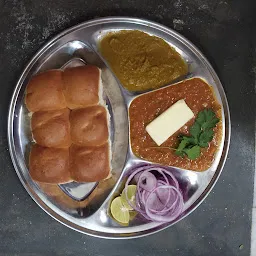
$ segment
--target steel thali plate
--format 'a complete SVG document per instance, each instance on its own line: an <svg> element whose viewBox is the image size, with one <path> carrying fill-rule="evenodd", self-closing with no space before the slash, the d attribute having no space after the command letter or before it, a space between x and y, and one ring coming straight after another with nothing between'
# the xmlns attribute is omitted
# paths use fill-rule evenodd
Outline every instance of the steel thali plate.
<svg viewBox="0 0 256 256"><path fill-rule="evenodd" d="M162 25L142 19L119 17L102 18L86 22L66 30L54 38L42 48L38 52L26 67L17 84L10 105L8 124L8 137L10 152L15 169L23 185L33 199L44 211L63 224L73 229L89 235L108 238L127 238L143 236L154 233L174 224L188 215L203 201L215 184L223 168L228 151L231 131L229 109L225 94L222 85L215 72L205 57L192 43L176 32ZM136 97L138 93L131 93L124 89L99 53L97 45L101 38L110 31L117 31L123 29L139 30L162 38L177 50L188 64L189 72L187 76L182 78L200 77L206 80L213 88L217 99L222 107L223 134L220 146L211 168L204 172L196 172L174 168L174 173L181 185L184 192L185 208L183 214L170 223L146 222L136 218L129 226L119 226L108 214L109 203L122 185L122 181L129 168L137 164L149 163L134 156L130 148L128 110L130 102ZM30 128L30 118L24 103L24 94L28 81L34 74L50 69L59 69L77 65L83 65L88 63L96 65L102 69L102 80L104 91L104 97L110 113L112 156L112 178L98 183L74 183L60 186L35 183L30 177L28 171L28 156L32 139Z"/></svg>

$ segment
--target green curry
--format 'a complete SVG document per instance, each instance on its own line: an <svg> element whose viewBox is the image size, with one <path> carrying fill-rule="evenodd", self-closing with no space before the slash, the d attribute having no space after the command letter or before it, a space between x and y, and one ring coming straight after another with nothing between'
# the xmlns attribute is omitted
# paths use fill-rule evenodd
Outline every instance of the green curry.
<svg viewBox="0 0 256 256"><path fill-rule="evenodd" d="M99 46L101 54L106 60L124 87L131 91L140 91L158 88L167 84L187 73L188 69L187 65L178 52L162 39L155 36L151 36L143 32L135 30L124 30L107 34L101 41Z"/></svg>

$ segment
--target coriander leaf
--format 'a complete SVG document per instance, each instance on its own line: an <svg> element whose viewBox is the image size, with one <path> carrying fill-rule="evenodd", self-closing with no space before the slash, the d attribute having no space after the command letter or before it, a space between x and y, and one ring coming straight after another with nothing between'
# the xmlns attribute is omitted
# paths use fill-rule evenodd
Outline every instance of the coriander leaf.
<svg viewBox="0 0 256 256"><path fill-rule="evenodd" d="M194 145L197 144L196 139L194 137L184 136L181 138L189 143Z"/></svg>
<svg viewBox="0 0 256 256"><path fill-rule="evenodd" d="M201 129L204 130L214 128L215 126L219 121L218 117L217 119L215 114L212 110L208 109L207 111L206 109L204 113L205 117L205 121L202 125Z"/></svg>
<svg viewBox="0 0 256 256"><path fill-rule="evenodd" d="M184 149L185 152L190 160L194 160L200 156L200 151L201 153L200 148L200 146L196 145L189 149Z"/></svg>
<svg viewBox="0 0 256 256"><path fill-rule="evenodd" d="M204 148L208 147L208 142L200 141L199 142L199 146Z"/></svg>
<svg viewBox="0 0 256 256"><path fill-rule="evenodd" d="M214 130L205 130L207 131L203 131L200 136L199 139L199 144L200 142L204 143L207 143L211 141L212 141L214 132L212 131Z"/></svg>
<svg viewBox="0 0 256 256"><path fill-rule="evenodd" d="M202 130L210 129L214 128L219 121L219 119L215 117L213 119L207 122L202 125Z"/></svg>
<svg viewBox="0 0 256 256"><path fill-rule="evenodd" d="M182 140L179 145L177 149L177 151L181 151L180 152L187 146L188 142L189 141L183 140Z"/></svg>
<svg viewBox="0 0 256 256"><path fill-rule="evenodd" d="M205 115L205 111L200 111L196 119L196 120L201 126L206 120Z"/></svg>
<svg viewBox="0 0 256 256"><path fill-rule="evenodd" d="M191 127L190 130L190 134L196 139L198 139L198 135L199 136L201 131L201 127L199 123L195 122Z"/></svg>
<svg viewBox="0 0 256 256"><path fill-rule="evenodd" d="M207 122L211 120L215 117L215 113L210 109L209 109L205 110L206 123Z"/></svg>
<svg viewBox="0 0 256 256"><path fill-rule="evenodd" d="M182 151L175 151L175 154L179 156L184 157L185 155L186 154Z"/></svg>
<svg viewBox="0 0 256 256"><path fill-rule="evenodd" d="M200 111L193 125L191 126L190 131L191 136L187 136L181 135L178 136L180 143L178 147L175 152L176 154L177 155L184 157L186 154L189 159L194 160L198 157L200 156L201 148L208 147L210 142L212 141L214 133L213 129L219 121L214 112L210 109L205 109L201 111Z"/></svg>

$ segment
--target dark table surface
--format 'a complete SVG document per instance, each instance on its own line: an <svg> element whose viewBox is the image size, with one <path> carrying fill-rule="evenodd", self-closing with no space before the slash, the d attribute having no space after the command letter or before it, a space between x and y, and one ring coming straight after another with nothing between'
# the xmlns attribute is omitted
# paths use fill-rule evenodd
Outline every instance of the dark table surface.
<svg viewBox="0 0 256 256"><path fill-rule="evenodd" d="M108 256L175 255L203 256L208 255L249 255L250 249L251 214L253 191L255 97L254 87L256 70L255 55L255 39L256 23L253 2L237 0L174 0L127 0L123 1L111 0L61 0L57 1L47 0L0 0L0 81L1 86L0 101L0 176L1 180L0 193L0 255L81 255ZM7 142L7 119L8 105L16 82L24 66L38 49L49 39L66 28L79 23L96 17L111 16L135 16L159 22L180 32L200 48L210 61L221 79L227 95L231 112L232 128L231 145L227 161L222 174L216 186L201 206L188 217L174 226L154 235L138 239L126 240L107 240L94 238L72 231L51 218L34 203L20 183L10 160Z"/></svg>

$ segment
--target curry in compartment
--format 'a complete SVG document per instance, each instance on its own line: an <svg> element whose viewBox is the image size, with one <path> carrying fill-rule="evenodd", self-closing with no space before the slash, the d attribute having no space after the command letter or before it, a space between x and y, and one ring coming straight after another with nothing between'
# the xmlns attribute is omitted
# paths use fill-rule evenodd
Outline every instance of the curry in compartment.
<svg viewBox="0 0 256 256"><path fill-rule="evenodd" d="M136 156L149 161L165 165L173 166L190 170L199 171L207 170L211 165L214 159L217 150L219 146L222 135L221 108L214 95L212 88L200 78L193 78L156 91L150 92L135 98L132 102L129 109L130 127L130 135L132 151ZM187 157L182 157L175 154L175 150L179 144L178 134L189 135L189 129L193 124L199 112L205 109L211 109L220 120L214 129L213 140L209 143L208 147L202 148L200 156L194 160L191 160ZM175 133L170 137L159 147L157 145L152 139L146 131L145 127L156 118L176 102L182 99L184 99L189 108L193 111L194 117Z"/></svg>
<svg viewBox="0 0 256 256"><path fill-rule="evenodd" d="M121 31L107 34L101 41L99 47L101 54L109 64L115 74L125 88L131 91L142 91L151 89L155 89L168 84L174 80L188 73L188 69L187 65L178 52L162 39L155 36L151 36L141 31L135 30L123 30Z"/></svg>

